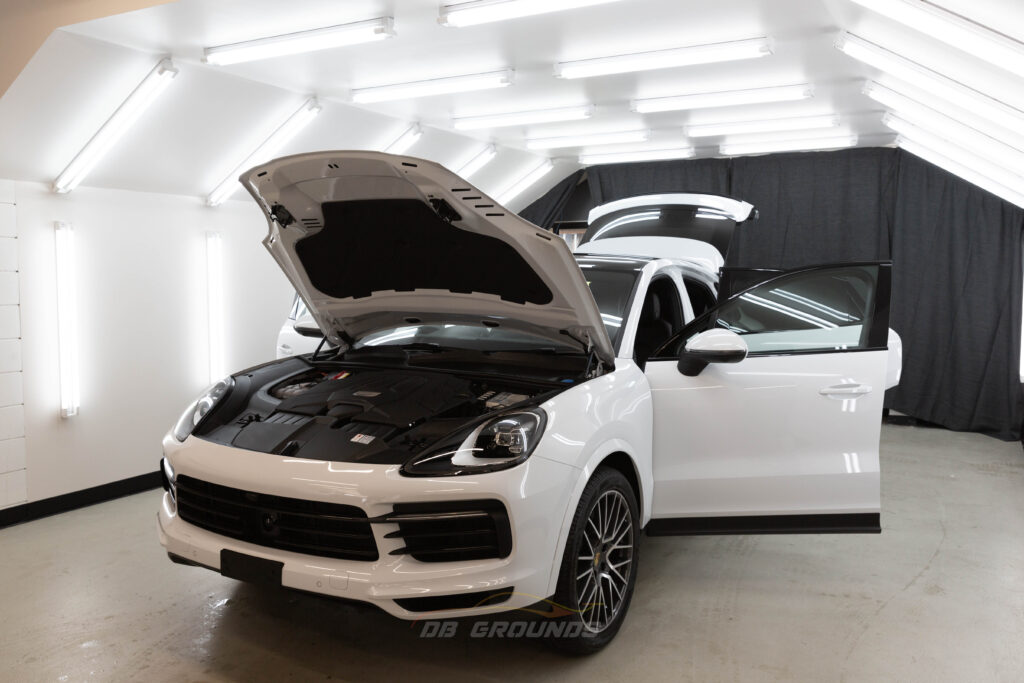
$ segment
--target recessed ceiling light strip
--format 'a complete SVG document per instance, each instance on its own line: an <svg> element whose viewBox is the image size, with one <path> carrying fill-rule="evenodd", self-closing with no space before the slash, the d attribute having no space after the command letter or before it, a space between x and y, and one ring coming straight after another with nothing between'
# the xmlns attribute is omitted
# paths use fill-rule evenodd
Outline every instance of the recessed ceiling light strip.
<svg viewBox="0 0 1024 683"><path fill-rule="evenodd" d="M618 0L477 0L441 6L438 21L441 25L452 27L462 27L566 10L610 3Z"/></svg>
<svg viewBox="0 0 1024 683"><path fill-rule="evenodd" d="M75 188L98 163L101 159L131 127L166 88L179 72L169 59L162 59L147 75L85 145L53 183L53 190L59 193L66 193Z"/></svg>
<svg viewBox="0 0 1024 683"><path fill-rule="evenodd" d="M1003 69L1018 77L1024 72L1024 44L1007 36L929 2L918 0L852 0L858 4Z"/></svg>
<svg viewBox="0 0 1024 683"><path fill-rule="evenodd" d="M602 133L582 134L552 137L527 139L526 143L527 149L547 149L609 144L641 142L646 141L650 135L650 130L633 130L629 131L618 131Z"/></svg>
<svg viewBox="0 0 1024 683"><path fill-rule="evenodd" d="M549 159L545 159L522 176L513 182L502 191L497 194L495 198L499 203L504 205L536 183L553 169L553 164Z"/></svg>
<svg viewBox="0 0 1024 683"><path fill-rule="evenodd" d="M456 170L456 174L465 179L469 178L489 163L496 157L497 151L495 145L488 145L472 157L465 163Z"/></svg>
<svg viewBox="0 0 1024 683"><path fill-rule="evenodd" d="M767 36L750 39L680 47L675 48L562 62L555 64L555 75L560 78L572 79L694 65L742 60L764 57L772 54L772 42Z"/></svg>
<svg viewBox="0 0 1024 683"><path fill-rule="evenodd" d="M316 51L324 49L383 40L395 36L392 17L380 17L370 20L320 28L212 47L204 48L204 62L214 65L227 65L275 57Z"/></svg>
<svg viewBox="0 0 1024 683"><path fill-rule="evenodd" d="M581 154L578 158L579 163L585 165L596 165L603 164L692 158L695 154L695 150L691 147L676 147L672 148L601 153L597 152Z"/></svg>
<svg viewBox="0 0 1024 683"><path fill-rule="evenodd" d="M207 197L208 206L218 206L240 187L238 179L242 172L275 156L285 144L314 119L321 112L321 106L315 97L306 100L300 108L290 116L261 144L232 170L227 176Z"/></svg>
<svg viewBox="0 0 1024 683"><path fill-rule="evenodd" d="M422 97L445 94L484 90L510 86L514 81L514 72L510 68L496 71L439 78L419 81L353 89L351 93L352 102L360 104Z"/></svg>
<svg viewBox="0 0 1024 683"><path fill-rule="evenodd" d="M814 86L807 83L791 85L715 92L695 93L664 97L637 99L632 101L631 106L632 110L639 113L649 113L709 108L739 106L777 102L796 101L813 97Z"/></svg>
<svg viewBox="0 0 1024 683"><path fill-rule="evenodd" d="M415 144L422 137L422 129L419 124L413 124L399 135L392 143L385 147L384 152L394 154L403 154Z"/></svg>
<svg viewBox="0 0 1024 683"><path fill-rule="evenodd" d="M839 125L839 116L835 114L815 116L780 118L703 124L686 126L685 130L687 137L704 137L747 134L834 128Z"/></svg>
<svg viewBox="0 0 1024 683"><path fill-rule="evenodd" d="M870 80L864 85L863 92L870 98L894 111L920 119L930 119L936 116L951 120L1024 153L1024 133L1020 131L1012 131L953 103L935 97L924 91L915 91L912 96L903 85L899 88L886 86Z"/></svg>
<svg viewBox="0 0 1024 683"><path fill-rule="evenodd" d="M587 119L592 116L594 109L593 105L581 105L583 106L566 107L472 116L457 117L453 119L453 127L457 130L474 130L545 123L570 121Z"/></svg>
<svg viewBox="0 0 1024 683"><path fill-rule="evenodd" d="M847 32L838 37L836 47L851 57L922 89L954 104L968 109L1010 130L1021 130L1024 126L1024 112L959 82L949 78L934 70L905 58L882 46Z"/></svg>
<svg viewBox="0 0 1024 683"><path fill-rule="evenodd" d="M804 138L793 140L776 140L753 142L726 143L719 147L720 154L724 156L738 156L791 151L810 151L846 148L856 146L858 139L856 135L844 135L816 138Z"/></svg>
<svg viewBox="0 0 1024 683"><path fill-rule="evenodd" d="M921 143L901 136L895 141L898 147L970 183L1024 209L1024 192L1012 189L988 177L973 166L980 160L973 158L964 150L956 149L949 145L940 151Z"/></svg>
<svg viewBox="0 0 1024 683"><path fill-rule="evenodd" d="M958 138L948 136L920 127L894 114L886 114L883 118L883 123L902 137L911 140L951 158L958 159L979 173L1006 187L1024 193L1024 175L1005 168L1003 159L994 159L979 155L977 150Z"/></svg>

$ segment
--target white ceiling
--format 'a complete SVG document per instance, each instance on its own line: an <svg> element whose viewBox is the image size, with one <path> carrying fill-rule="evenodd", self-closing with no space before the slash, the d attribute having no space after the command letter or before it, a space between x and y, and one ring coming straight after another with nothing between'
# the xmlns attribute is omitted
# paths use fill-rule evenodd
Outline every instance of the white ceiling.
<svg viewBox="0 0 1024 683"><path fill-rule="evenodd" d="M859 92L865 79L880 75L832 47L839 30L847 29L901 46L908 58L938 56L953 60L947 74L1024 109L1022 80L844 0L631 0L466 28L447 28L436 23L440 0L181 0L169 4L71 26L54 33L0 101L0 177L51 182L161 56L171 55L181 72L166 92L85 180L86 185L204 196L310 94L319 95L325 111L282 150L282 154L321 149L383 148L414 120L424 124L424 137L407 153L457 167L489 141L499 143L499 156L472 180L493 195L539 161L538 153L525 151L523 139L574 132L652 128L652 144L684 145L683 124L836 112L864 146L890 143L893 135L881 124L882 107ZM551 75L554 62L767 35L775 39L774 55L761 59L574 80L560 80ZM204 47L386 15L393 16L397 37L383 41L223 67L208 66L199 61ZM815 98L804 102L642 115L629 111L630 98L802 83L816 84ZM507 68L515 69L515 84L503 89L357 106L348 103L353 88ZM590 121L454 133L451 117L583 104L597 105ZM1024 4L1016 0L934 0L942 6L1024 40ZM576 167L574 150L552 150L557 168L510 207L516 210ZM718 138L706 138L698 149L702 156L715 156Z"/></svg>

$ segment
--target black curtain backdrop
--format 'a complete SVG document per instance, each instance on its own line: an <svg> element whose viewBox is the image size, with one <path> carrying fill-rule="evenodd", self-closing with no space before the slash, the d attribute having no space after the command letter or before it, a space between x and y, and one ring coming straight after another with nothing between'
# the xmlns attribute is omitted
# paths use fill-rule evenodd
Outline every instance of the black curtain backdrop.
<svg viewBox="0 0 1024 683"><path fill-rule="evenodd" d="M1023 414L1019 375L1022 298L1022 236L1024 211L914 156L901 154L893 227L894 293L891 312L894 327L904 340L903 377L899 386L891 391L887 401L895 410L954 429L984 431L1009 440L1019 438Z"/></svg>
<svg viewBox="0 0 1024 683"><path fill-rule="evenodd" d="M705 159L596 166L586 169L593 205L637 195L670 192L703 192L733 196L753 203L761 213L758 221L738 230L728 257L729 266L787 268L839 261L893 259L894 275L890 326L900 334L905 348L901 384L887 394L886 405L906 414L953 429L979 431L1006 439L1020 439L1024 410L1019 372L1021 330L1024 211L899 149L865 148L831 152L805 152L730 159ZM580 181L577 174L563 196L554 190L523 212L524 216L542 215L548 226L558 220L569 191Z"/></svg>
<svg viewBox="0 0 1024 683"><path fill-rule="evenodd" d="M541 197L528 206L520 213L521 217L545 229L550 229L554 223L561 215L573 192L585 174L585 170L578 170L563 180Z"/></svg>

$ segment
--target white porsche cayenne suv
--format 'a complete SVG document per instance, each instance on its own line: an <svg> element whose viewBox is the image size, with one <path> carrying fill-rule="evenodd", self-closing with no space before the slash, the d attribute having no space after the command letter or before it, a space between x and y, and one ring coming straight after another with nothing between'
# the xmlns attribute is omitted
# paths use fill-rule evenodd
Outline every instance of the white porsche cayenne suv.
<svg viewBox="0 0 1024 683"><path fill-rule="evenodd" d="M718 196L674 194L631 198L597 207L575 257L562 239L516 216L448 170L430 161L372 152L322 152L282 158L250 170L241 179L270 222L265 245L290 280L326 340L315 353L273 361L226 377L191 404L163 441L164 495L158 516L160 541L175 562L206 567L227 576L371 603L403 619L463 617L528 607L544 600L568 628L555 643L573 652L595 652L615 635L627 613L637 574L641 535L879 532L879 435L884 390L899 380L898 346L888 344L889 263L846 263L772 274L722 268L733 229L756 229L750 204Z"/></svg>

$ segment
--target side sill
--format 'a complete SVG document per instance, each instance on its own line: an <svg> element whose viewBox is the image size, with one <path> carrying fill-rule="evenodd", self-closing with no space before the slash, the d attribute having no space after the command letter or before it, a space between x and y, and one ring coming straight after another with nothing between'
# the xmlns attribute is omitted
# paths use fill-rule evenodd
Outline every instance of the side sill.
<svg viewBox="0 0 1024 683"><path fill-rule="evenodd" d="M880 513L847 513L839 514L701 517L651 519L645 529L648 536L762 534L868 533L881 533Z"/></svg>

